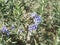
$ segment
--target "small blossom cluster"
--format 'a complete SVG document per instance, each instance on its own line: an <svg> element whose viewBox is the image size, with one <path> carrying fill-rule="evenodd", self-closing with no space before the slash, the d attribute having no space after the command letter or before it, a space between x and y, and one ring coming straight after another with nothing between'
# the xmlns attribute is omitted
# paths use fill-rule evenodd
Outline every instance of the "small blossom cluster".
<svg viewBox="0 0 60 45"><path fill-rule="evenodd" d="M29 31L33 30L37 30L37 25L33 24L32 24L28 26L28 29Z"/></svg>
<svg viewBox="0 0 60 45"><path fill-rule="evenodd" d="M10 35L8 34L10 34L9 29L5 26L7 25L4 25L1 30L2 34ZM11 30L14 30L15 26L13 24L11 27Z"/></svg>
<svg viewBox="0 0 60 45"><path fill-rule="evenodd" d="M9 31L6 26L3 26L1 31L3 32L1 33L4 33L8 35L10 34Z"/></svg>
<svg viewBox="0 0 60 45"><path fill-rule="evenodd" d="M34 24L29 25L28 28L29 31L33 30L37 30L38 25L38 23L39 25L42 20L40 16L36 14L38 13L34 12L30 15L31 19L32 17L33 19Z"/></svg>
<svg viewBox="0 0 60 45"><path fill-rule="evenodd" d="M38 26L42 20L40 16L35 12L31 13L30 17L32 18L34 23L33 23L29 25L28 26L28 31L37 30ZM8 30L6 26L3 26L2 29L2 33L6 33L8 36L10 32L9 33L9 28ZM16 29L15 28L14 24L12 24L11 29L12 30ZM21 28L17 31L21 32L25 29ZM22 27L22 26L21 25L21 27Z"/></svg>

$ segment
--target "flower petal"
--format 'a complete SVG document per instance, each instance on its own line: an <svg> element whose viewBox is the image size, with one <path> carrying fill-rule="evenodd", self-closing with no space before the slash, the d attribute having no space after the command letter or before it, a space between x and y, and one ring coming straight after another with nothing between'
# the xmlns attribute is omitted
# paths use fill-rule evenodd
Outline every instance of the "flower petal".
<svg viewBox="0 0 60 45"><path fill-rule="evenodd" d="M32 24L28 26L28 29L29 31L33 30L37 30L37 25L33 24Z"/></svg>

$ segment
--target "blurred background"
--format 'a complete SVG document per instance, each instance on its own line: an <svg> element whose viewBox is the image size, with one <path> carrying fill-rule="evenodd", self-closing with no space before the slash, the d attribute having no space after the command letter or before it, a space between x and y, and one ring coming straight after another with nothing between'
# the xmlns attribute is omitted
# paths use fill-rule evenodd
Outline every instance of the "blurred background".
<svg viewBox="0 0 60 45"><path fill-rule="evenodd" d="M0 0L0 45L60 45L60 0ZM36 14L37 17L35 17Z"/></svg>

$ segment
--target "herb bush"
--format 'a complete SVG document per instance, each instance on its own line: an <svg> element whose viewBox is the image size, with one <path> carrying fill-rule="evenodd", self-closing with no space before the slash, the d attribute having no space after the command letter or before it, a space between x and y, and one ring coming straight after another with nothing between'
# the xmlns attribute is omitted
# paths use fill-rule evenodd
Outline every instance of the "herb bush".
<svg viewBox="0 0 60 45"><path fill-rule="evenodd" d="M0 45L60 45L60 42L59 44L60 41L60 37L59 39L60 35L60 0L0 0Z"/></svg>

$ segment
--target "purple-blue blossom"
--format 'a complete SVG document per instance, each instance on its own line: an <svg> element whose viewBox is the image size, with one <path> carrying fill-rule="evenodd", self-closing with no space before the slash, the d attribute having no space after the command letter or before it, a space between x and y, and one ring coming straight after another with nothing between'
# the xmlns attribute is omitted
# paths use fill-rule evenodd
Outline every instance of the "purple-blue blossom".
<svg viewBox="0 0 60 45"><path fill-rule="evenodd" d="M28 26L28 30L30 31L35 30L37 30L37 25L33 24L32 24Z"/></svg>
<svg viewBox="0 0 60 45"><path fill-rule="evenodd" d="M5 34L9 35L9 32L6 26L3 26L1 31L3 32L1 33L7 33Z"/></svg>
<svg viewBox="0 0 60 45"><path fill-rule="evenodd" d="M36 16L38 14L36 12L32 12L34 13L30 13L32 14L30 15L32 18Z"/></svg>
<svg viewBox="0 0 60 45"><path fill-rule="evenodd" d="M2 33L5 33L8 29L7 30L6 26L3 26L2 29Z"/></svg>
<svg viewBox="0 0 60 45"><path fill-rule="evenodd" d="M38 15L33 18L34 23L38 25L42 20L40 16L39 17Z"/></svg>
<svg viewBox="0 0 60 45"><path fill-rule="evenodd" d="M42 20L41 16L39 16L36 12L32 12L34 13L31 13L31 19L32 17L34 22L37 26Z"/></svg>

